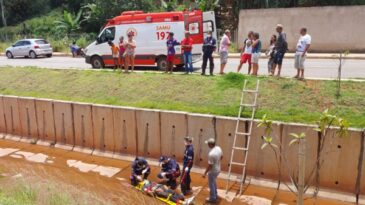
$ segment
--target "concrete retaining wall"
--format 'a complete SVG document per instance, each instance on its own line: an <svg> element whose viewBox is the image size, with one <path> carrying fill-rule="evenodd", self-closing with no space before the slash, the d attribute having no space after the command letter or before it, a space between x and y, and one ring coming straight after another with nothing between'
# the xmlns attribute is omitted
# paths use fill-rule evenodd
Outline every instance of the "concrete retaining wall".
<svg viewBox="0 0 365 205"><path fill-rule="evenodd" d="M363 36L365 29L363 22L365 18L365 6L331 6L327 7L290 8L272 9L259 9L241 10L239 15L238 42L241 47L247 35L248 31L252 30L260 33L260 37L263 43L263 48L267 49L271 35L275 34L275 26L279 23L284 24L284 31L287 35L288 45L290 50L295 49L299 36L299 29L302 27L308 27L308 32L312 37L311 52L336 52L342 50L349 50L352 52L365 52L365 40Z"/></svg>
<svg viewBox="0 0 365 205"><path fill-rule="evenodd" d="M194 138L195 156L194 166L205 167L207 163L208 146L203 142L213 136L224 153L222 168L224 172L228 170L234 135L237 121L233 118L194 114L182 112L175 112L89 104L8 96L0 96L0 132L2 137L7 134L16 135L26 138L60 144L65 144L115 154L126 154L157 158L162 154L174 157L181 163L184 150L183 138L188 135ZM346 138L327 138L324 148L325 152L324 163L320 173L319 182L321 187L358 194L365 194L365 134L360 130L353 129ZM278 180L289 180L287 173L287 167L282 163L277 165L274 153L269 149L260 149L263 142L261 137L264 132L264 128L257 128L258 122L254 122L249 154L247 172L249 176ZM312 125L273 123L274 143L283 145L280 149L282 154L294 168L297 164L297 147L288 145L291 139L290 133L306 132L306 157L307 163L306 172L308 176L317 159L317 153L319 138ZM247 131L248 122L244 120L240 123L240 132ZM237 151L234 157L236 161L243 161L243 154ZM239 144L245 145L246 137L237 138ZM242 167L233 167L233 172L242 173ZM278 170L279 166L281 170L281 175Z"/></svg>

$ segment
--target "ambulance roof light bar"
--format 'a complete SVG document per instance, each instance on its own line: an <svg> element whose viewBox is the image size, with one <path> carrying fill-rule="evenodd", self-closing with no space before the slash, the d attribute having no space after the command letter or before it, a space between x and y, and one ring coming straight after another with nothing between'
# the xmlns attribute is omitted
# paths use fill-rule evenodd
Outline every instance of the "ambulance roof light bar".
<svg viewBox="0 0 365 205"><path fill-rule="evenodd" d="M122 15L131 15L140 14L144 14L144 12L139 10L137 11L126 11L122 12L121 16Z"/></svg>

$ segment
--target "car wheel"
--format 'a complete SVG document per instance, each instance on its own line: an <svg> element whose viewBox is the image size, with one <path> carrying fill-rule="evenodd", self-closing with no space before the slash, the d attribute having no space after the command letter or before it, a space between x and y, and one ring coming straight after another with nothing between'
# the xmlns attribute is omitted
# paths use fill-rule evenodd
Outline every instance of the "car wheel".
<svg viewBox="0 0 365 205"><path fill-rule="evenodd" d="M29 53L29 57L33 59L37 58L37 56L35 52L34 51L30 51Z"/></svg>
<svg viewBox="0 0 365 205"><path fill-rule="evenodd" d="M8 59L10 59L14 58L14 57L10 51L6 52L6 55Z"/></svg>
<svg viewBox="0 0 365 205"><path fill-rule="evenodd" d="M99 69L104 67L104 64L102 58L98 56L95 56L91 58L91 64L93 68Z"/></svg>
<svg viewBox="0 0 365 205"><path fill-rule="evenodd" d="M158 58L157 62L157 66L160 71L166 71L167 69L168 64L167 59L165 56L162 56Z"/></svg>
<svg viewBox="0 0 365 205"><path fill-rule="evenodd" d="M48 58L52 57L52 54L47 54L46 57Z"/></svg>

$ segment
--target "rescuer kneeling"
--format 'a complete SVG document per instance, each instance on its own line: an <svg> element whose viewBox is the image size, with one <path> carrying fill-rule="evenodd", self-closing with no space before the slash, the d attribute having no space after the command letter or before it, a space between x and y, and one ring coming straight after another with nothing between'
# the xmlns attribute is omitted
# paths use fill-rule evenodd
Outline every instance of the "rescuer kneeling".
<svg viewBox="0 0 365 205"><path fill-rule="evenodd" d="M136 157L136 158L132 164L132 173L130 178L131 180L131 184L135 187L138 183L143 181L147 179L151 171L148 162L144 158L140 157Z"/></svg>
<svg viewBox="0 0 365 205"><path fill-rule="evenodd" d="M177 188L177 179L180 175L180 168L179 166L174 159L169 158L165 156L161 156L159 161L161 164L161 171L157 176L161 181L160 183L168 186L173 190Z"/></svg>

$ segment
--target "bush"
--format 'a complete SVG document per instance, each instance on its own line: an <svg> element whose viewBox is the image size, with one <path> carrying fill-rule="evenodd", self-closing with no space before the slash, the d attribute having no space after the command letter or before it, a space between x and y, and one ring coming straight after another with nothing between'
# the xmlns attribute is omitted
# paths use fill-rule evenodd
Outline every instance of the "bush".
<svg viewBox="0 0 365 205"><path fill-rule="evenodd" d="M88 45L89 45L89 44L88 40L84 37L79 38L76 42L76 43L79 47L84 48Z"/></svg>

